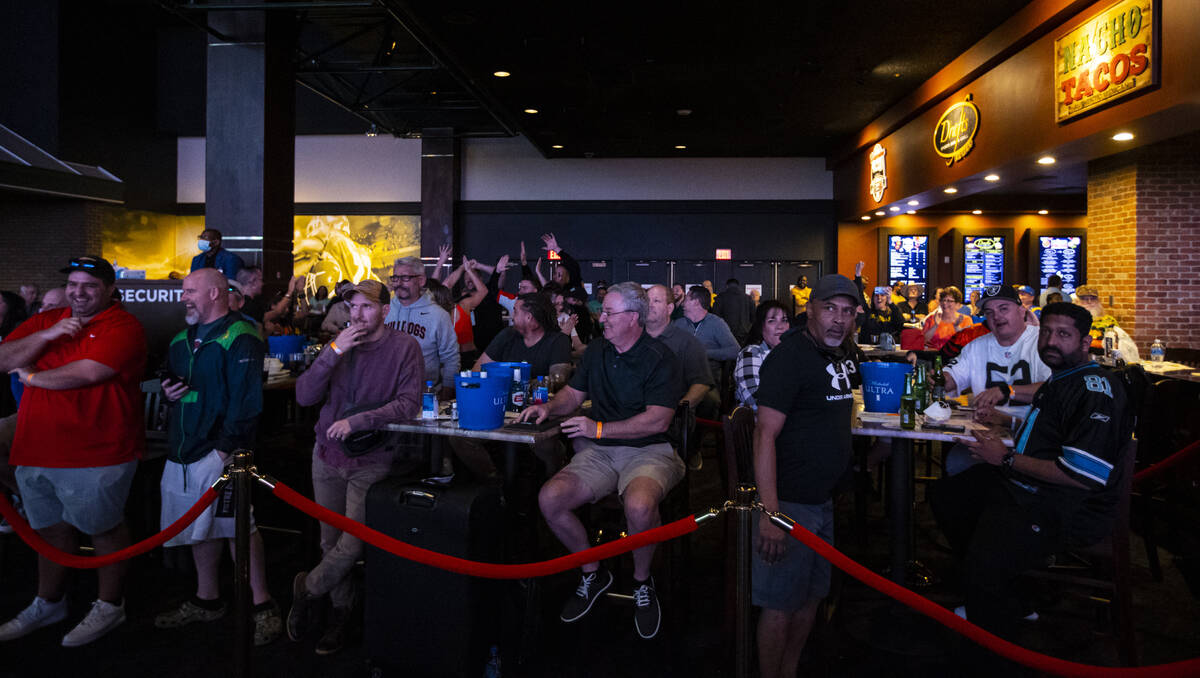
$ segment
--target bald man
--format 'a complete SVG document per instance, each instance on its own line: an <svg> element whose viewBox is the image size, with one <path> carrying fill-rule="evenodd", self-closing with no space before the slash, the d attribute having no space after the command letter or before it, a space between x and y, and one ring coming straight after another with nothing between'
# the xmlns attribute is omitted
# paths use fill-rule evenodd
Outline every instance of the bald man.
<svg viewBox="0 0 1200 678"><path fill-rule="evenodd" d="M43 312L66 307L68 304L65 288L57 287L46 291L43 295L37 312Z"/></svg>
<svg viewBox="0 0 1200 678"><path fill-rule="evenodd" d="M234 450L253 446L262 400L261 376L265 348L254 325L229 309L228 279L217 269L203 268L193 272L183 280L182 300L189 327L178 334L168 347L168 377L162 381L163 394L172 405L169 420L169 451L160 486L162 494L161 526L167 527L189 510L220 475ZM177 608L158 615L154 624L160 628L172 628L203 621L213 621L226 615L227 606L221 598L218 577L225 540L233 550L235 523L232 515L219 512L220 499L165 546L190 546L197 571L197 594ZM253 530L250 549L251 588L253 596L256 646L276 640L282 631L282 617L267 588L261 535Z"/></svg>
<svg viewBox="0 0 1200 678"><path fill-rule="evenodd" d="M197 246L201 253L193 258L191 265L192 272L207 268L217 269L229 279L236 279L238 272L243 268L244 263L239 256L221 247L222 241L222 234L218 229L206 228L198 237Z"/></svg>

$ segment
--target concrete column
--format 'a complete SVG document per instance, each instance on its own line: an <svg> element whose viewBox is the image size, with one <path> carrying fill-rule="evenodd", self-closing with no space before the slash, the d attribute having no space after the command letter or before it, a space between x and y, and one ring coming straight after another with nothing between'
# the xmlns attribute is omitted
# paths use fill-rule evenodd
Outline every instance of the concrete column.
<svg viewBox="0 0 1200 678"><path fill-rule="evenodd" d="M452 128L429 128L422 131L421 197L421 255L427 257L437 257L439 246L445 243L451 244L456 255L460 253L456 215L456 205L460 197L461 179L461 145L454 136Z"/></svg>

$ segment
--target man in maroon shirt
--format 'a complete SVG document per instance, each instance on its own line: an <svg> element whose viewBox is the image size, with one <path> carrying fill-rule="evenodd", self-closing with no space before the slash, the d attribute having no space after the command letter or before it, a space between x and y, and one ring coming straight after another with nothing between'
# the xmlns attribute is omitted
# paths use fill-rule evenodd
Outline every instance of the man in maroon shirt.
<svg viewBox="0 0 1200 678"><path fill-rule="evenodd" d="M344 294L350 310L350 326L340 332L296 383L297 403L308 407L324 401L315 430L317 439L313 454L312 475L316 502L361 523L365 520L365 497L371 485L387 476L396 451L382 433L383 441L372 445L370 434L388 423L412 420L419 412L424 361L419 343L411 336L383 324L390 302L388 289L376 281L363 281ZM362 541L322 522L321 533L322 560L312 571L297 573L293 583L294 603L286 621L289 637L296 642L305 634L315 602L328 593L334 608L315 652L328 655L341 649L354 600L353 582L349 573L362 552Z"/></svg>

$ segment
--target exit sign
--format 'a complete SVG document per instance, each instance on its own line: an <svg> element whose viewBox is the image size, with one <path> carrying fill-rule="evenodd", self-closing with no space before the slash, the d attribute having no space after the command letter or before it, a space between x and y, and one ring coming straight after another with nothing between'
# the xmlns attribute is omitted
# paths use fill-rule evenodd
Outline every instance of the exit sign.
<svg viewBox="0 0 1200 678"><path fill-rule="evenodd" d="M552 250L548 250L548 259L552 261L556 261L562 259L557 252Z"/></svg>
<svg viewBox="0 0 1200 678"><path fill-rule="evenodd" d="M715 258L718 260L731 260L732 256L732 249L715 249Z"/></svg>

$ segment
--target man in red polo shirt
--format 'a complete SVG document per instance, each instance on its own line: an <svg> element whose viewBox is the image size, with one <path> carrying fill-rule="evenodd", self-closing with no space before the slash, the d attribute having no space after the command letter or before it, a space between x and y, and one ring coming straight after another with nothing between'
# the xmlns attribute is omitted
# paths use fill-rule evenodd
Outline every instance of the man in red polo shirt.
<svg viewBox="0 0 1200 678"><path fill-rule="evenodd" d="M29 523L50 544L66 553L76 552L80 533L91 536L97 556L113 552L131 544L124 518L124 505L144 442L139 383L144 371L147 352L144 330L138 320L113 301L115 274L110 263L96 256L74 258L61 272L68 274L66 290L69 307L37 314L11 332L0 346L0 371L16 373L25 385L10 460L14 467ZM39 556L38 592L32 604L0 628L0 641L15 639L64 619L68 610L65 595L67 569ZM123 582L127 561L98 569L99 595L87 616L61 640L64 646L75 647L94 641L124 621Z"/></svg>

